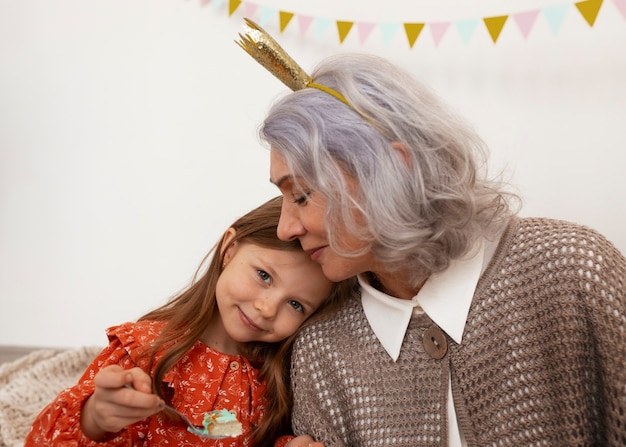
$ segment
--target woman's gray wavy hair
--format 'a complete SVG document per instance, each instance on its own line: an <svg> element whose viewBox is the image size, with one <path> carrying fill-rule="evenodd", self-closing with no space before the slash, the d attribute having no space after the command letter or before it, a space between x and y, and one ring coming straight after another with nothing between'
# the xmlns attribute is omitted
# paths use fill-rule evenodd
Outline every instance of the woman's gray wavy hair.
<svg viewBox="0 0 626 447"><path fill-rule="evenodd" d="M505 191L501 182L487 179L486 165L487 149L474 130L426 87L401 68L377 56L361 54L341 54L323 60L312 74L314 82L328 86L343 94L358 113L327 93L312 88L308 88L291 93L273 105L260 129L260 137L284 157L293 174L301 178L306 186L327 199L326 226L332 248L345 256L359 255L344 248L332 229L343 223L367 242L375 257L390 269L408 269L416 272L415 285L423 280L423 273L443 271L451 260L468 254L478 236L487 236L502 226L514 212L512 205L518 197ZM357 179L358 191L350 191L345 181L345 173ZM401 143L408 151L408 160L392 147L392 142ZM368 224L356 225L357 215Z"/></svg>

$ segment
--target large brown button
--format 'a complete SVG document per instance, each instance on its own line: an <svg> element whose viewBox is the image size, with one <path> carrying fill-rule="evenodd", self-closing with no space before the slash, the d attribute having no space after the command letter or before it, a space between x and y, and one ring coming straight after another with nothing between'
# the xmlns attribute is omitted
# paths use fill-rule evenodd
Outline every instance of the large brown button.
<svg viewBox="0 0 626 447"><path fill-rule="evenodd" d="M240 365L239 364L237 361L231 361L229 366L232 371L236 371L238 370Z"/></svg>
<svg viewBox="0 0 626 447"><path fill-rule="evenodd" d="M424 347L426 351L432 358L436 359L440 359L444 357L447 351L447 342L446 337L442 330L437 327L432 327L425 331L422 339Z"/></svg>

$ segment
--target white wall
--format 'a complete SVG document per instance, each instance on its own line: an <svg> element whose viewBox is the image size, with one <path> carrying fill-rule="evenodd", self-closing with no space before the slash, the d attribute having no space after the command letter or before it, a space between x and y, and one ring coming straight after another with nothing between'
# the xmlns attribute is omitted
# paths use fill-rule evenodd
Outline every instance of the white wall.
<svg viewBox="0 0 626 447"><path fill-rule="evenodd" d="M188 283L198 263L233 219L278 192L268 183L268 155L256 139L256 129L271 101L287 90L232 42L242 30L243 9L228 17L226 4L173 0L0 0L0 344L47 346L103 345L105 327L135 318L164 301ZM580 222L599 229L626 253L626 129L626 20L610 0L605 0L594 27L589 27L572 6L557 34L540 18L526 41L513 23L507 23L496 45L481 28L466 46L451 29L437 48L426 29L411 50L401 34L388 47L376 31L362 45L353 31L341 46L335 33L300 36L295 22L279 35L275 19L265 25L307 70L325 55L345 51L368 51L382 54L416 72L472 121L491 146L494 168L508 167L509 176L525 198L524 215L546 215ZM389 0L366 6L357 0L301 2L262 0L262 6L322 17L367 21L433 21L497 15L556 3L546 0L501 2L450 0L437 2Z"/></svg>

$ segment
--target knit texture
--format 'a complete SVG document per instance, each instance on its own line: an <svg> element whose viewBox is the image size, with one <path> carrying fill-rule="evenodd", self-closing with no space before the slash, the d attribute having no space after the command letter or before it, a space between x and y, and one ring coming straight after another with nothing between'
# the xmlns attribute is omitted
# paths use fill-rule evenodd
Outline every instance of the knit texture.
<svg viewBox="0 0 626 447"><path fill-rule="evenodd" d="M588 228L565 222L546 219L516 218L507 228L490 263L478 283L468 317L461 346L448 338L448 353L440 360L433 359L423 350L422 335L434 323L425 315L412 316L398 361L393 362L371 330L357 295L335 314L305 330L295 344L292 359L292 382L295 402L293 420L295 434L309 434L327 446L447 446L446 397L449 373L459 424L468 446L626 446L626 309L624 291L626 260L603 236Z"/></svg>
<svg viewBox="0 0 626 447"><path fill-rule="evenodd" d="M102 347L82 347L74 350L38 350L30 353L12 362L7 363L0 366L0 447L22 447L25 439L37 414L65 388L75 383L94 357L101 351Z"/></svg>

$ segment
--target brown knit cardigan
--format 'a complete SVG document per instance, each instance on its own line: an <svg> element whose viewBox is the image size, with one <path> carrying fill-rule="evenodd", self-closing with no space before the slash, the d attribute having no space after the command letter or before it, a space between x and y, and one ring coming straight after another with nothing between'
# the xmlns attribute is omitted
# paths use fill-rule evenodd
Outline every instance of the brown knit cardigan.
<svg viewBox="0 0 626 447"><path fill-rule="evenodd" d="M624 256L600 234L586 227L560 221L536 218L515 218L507 228L490 263L477 286L460 346L447 336L448 349L443 359L434 359L424 351L422 334L435 324L425 315L412 316L399 358L395 363L381 346L367 322L358 295L330 317L306 329L294 345L291 380L294 393L293 427L296 434L309 434L327 446L447 446L446 402L449 373L459 424L468 446L626 446L626 299L624 295L626 264Z"/></svg>

